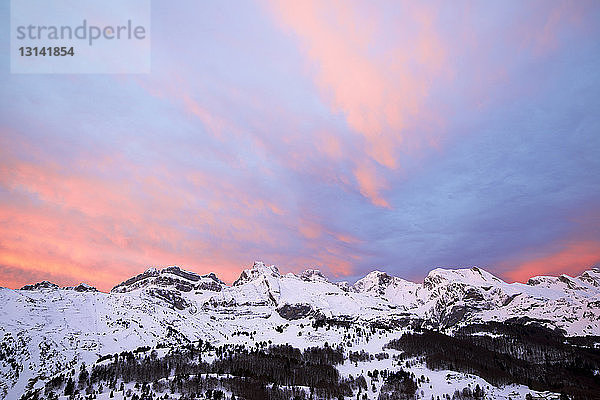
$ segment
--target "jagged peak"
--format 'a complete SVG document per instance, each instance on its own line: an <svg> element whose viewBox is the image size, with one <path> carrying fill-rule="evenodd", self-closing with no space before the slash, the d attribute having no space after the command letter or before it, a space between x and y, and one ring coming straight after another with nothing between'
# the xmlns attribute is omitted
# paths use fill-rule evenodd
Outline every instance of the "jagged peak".
<svg viewBox="0 0 600 400"><path fill-rule="evenodd" d="M302 272L299 275L300 278L305 281L324 281L329 282L328 278L324 276L324 275L320 270L316 269L307 269Z"/></svg>
<svg viewBox="0 0 600 400"><path fill-rule="evenodd" d="M98 291L96 287L90 285L85 283L81 283L74 287L75 292L76 291L83 292L96 292Z"/></svg>
<svg viewBox="0 0 600 400"><path fill-rule="evenodd" d="M142 273L134 276L118 284L112 288L111 292L117 292L128 291L124 288L130 287L135 284L141 281L151 277L157 277L160 273L157 268L152 267L147 269Z"/></svg>
<svg viewBox="0 0 600 400"><path fill-rule="evenodd" d="M255 261L251 269L254 270L259 270L263 271L265 270L279 275L280 274L278 268L274 265L266 265L264 262L260 261Z"/></svg>
<svg viewBox="0 0 600 400"><path fill-rule="evenodd" d="M81 283L75 286L70 286L61 288L61 289L68 290L73 290L79 292L98 292L97 288L88 284L84 283Z"/></svg>
<svg viewBox="0 0 600 400"><path fill-rule="evenodd" d="M172 265L161 269L154 267L148 268L142 273L130 278L114 287L110 292L126 292L144 287L151 283L160 286L175 286L176 289L183 291L188 291L196 289L220 290L225 284L213 273L202 275L189 271L183 269L176 265ZM202 281L209 280L210 285Z"/></svg>
<svg viewBox="0 0 600 400"><path fill-rule="evenodd" d="M33 290L52 289L58 289L59 287L58 285L46 280L33 284L25 285L19 290Z"/></svg>
<svg viewBox="0 0 600 400"><path fill-rule="evenodd" d="M162 269L160 272L161 276L163 274L173 274L191 281L196 282L200 280L201 276L198 274L194 272L188 271L182 269L178 266L177 265L173 265Z"/></svg>
<svg viewBox="0 0 600 400"><path fill-rule="evenodd" d="M56 289L67 290L73 290L79 292L97 292L98 290L94 287L88 284L84 283L80 283L75 286L70 286L60 287L56 284L49 281L45 280L40 282L33 284L24 285L20 290L27 290L31 291L36 290L44 290L48 289L52 290Z"/></svg>
<svg viewBox="0 0 600 400"><path fill-rule="evenodd" d="M238 286L254 280L261 277L269 277L280 278L281 276L279 271L277 267L274 265L267 266L264 262L260 261L255 261L252 267L248 269L244 269L236 281L234 281L233 286Z"/></svg>
<svg viewBox="0 0 600 400"><path fill-rule="evenodd" d="M213 272L211 272L207 274L201 276L201 278L209 279L217 283L224 285L226 285L223 281L219 279L217 275Z"/></svg>

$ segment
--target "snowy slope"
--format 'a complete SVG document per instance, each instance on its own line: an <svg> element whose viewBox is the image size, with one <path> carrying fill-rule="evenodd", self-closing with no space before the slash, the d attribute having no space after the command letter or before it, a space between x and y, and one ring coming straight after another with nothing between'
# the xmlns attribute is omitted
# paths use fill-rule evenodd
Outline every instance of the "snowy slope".
<svg viewBox="0 0 600 400"><path fill-rule="evenodd" d="M457 323L466 323L482 321L502 321L509 318L522 317L538 320L551 327L561 328L569 335L598 335L600 331L600 309L597 304L600 299L600 289L593 284L600 280L600 270L594 269L586 272L580 277L575 278L564 275L557 277L535 277L530 279L527 284L515 283L509 284L479 268L446 270L438 269L431 271L424 281L423 286L430 293L425 309L425 317L428 321L445 326L451 326Z"/></svg>
<svg viewBox="0 0 600 400"><path fill-rule="evenodd" d="M535 320L551 327L561 328L569 335L600 335L600 270L592 269L577 277L533 277L526 284L508 283L477 267L466 269L436 269L430 272L422 284L411 282L375 270L353 285L333 283L317 270L307 270L300 274L281 274L276 267L257 262L252 267L244 270L232 286L227 286L213 274L200 275L172 266L161 270L152 268L115 286L110 293L102 293L85 284L63 289L49 282L26 286L22 290L0 289L0 333L2 337L0 365L0 398L15 399L36 381L83 362L92 363L101 355L162 343L181 344L202 338L218 344L242 340L275 340L277 330L285 330L285 339L300 347L323 343L324 336L317 331L302 332L301 326L310 326L311 321L325 318L354 322L359 326L375 322L397 327L406 326L408 321L436 329L452 328L479 321L501 321L516 317ZM256 332L252 339L235 334L241 331ZM331 337L332 343L342 337Z"/></svg>

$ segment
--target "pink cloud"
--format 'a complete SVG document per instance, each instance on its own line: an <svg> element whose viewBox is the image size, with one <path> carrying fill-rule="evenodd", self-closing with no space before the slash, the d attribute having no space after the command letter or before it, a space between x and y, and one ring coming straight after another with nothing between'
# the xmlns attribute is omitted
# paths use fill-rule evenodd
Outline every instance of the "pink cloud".
<svg viewBox="0 0 600 400"><path fill-rule="evenodd" d="M387 184L377 173L375 167L372 163L367 162L360 165L357 165L354 171L354 175L358 183L361 194L370 200L375 205L381 207L390 208L390 205L385 198L380 195L382 191L387 188Z"/></svg>
<svg viewBox="0 0 600 400"><path fill-rule="evenodd" d="M272 1L270 5L271 11L279 23L298 38L301 47L315 67L315 80L323 96L333 111L343 113L349 127L364 139L367 156L373 161L389 169L397 169L400 165L399 150L415 146L422 138L409 136L407 128L411 126L413 120L425 113L423 109L431 84L442 71L446 56L444 46L435 27L436 13L434 8L407 3L403 9L407 16L401 20L410 24L390 31L381 29L383 16L372 10L361 10L356 3L307 1L300 2L286 1ZM366 160L360 160L355 172L360 193L379 206L389 207L389 203L383 198L384 176L365 168ZM339 155L336 143L326 137L323 148L325 153L335 157ZM381 51L373 51L376 46L381 47Z"/></svg>
<svg viewBox="0 0 600 400"><path fill-rule="evenodd" d="M530 277L540 275L559 275L565 273L575 276L596 263L600 262L600 241L590 240L568 242L560 245L549 251L541 252L510 268L504 275L510 280L515 281L526 282Z"/></svg>
<svg viewBox="0 0 600 400"><path fill-rule="evenodd" d="M54 157L16 133L3 132L0 150L0 187L12 194L0 202L0 264L14 272L0 277L0 285L18 287L29 282L32 276L44 276L65 285L86 281L104 290L151 265L162 266L175 264L202 273L216 271L223 280L230 282L237 277L242 267L255 257L263 257L283 265L297 265L293 255L280 256L273 249L286 248L290 240L298 240L309 248L318 247L321 236L349 238L345 233L333 233L311 218L302 219L300 224L287 204L265 194L257 187L203 171L185 169L175 164L168 167L160 164L144 165L132 163L117 153L110 157L86 154L84 159L71 158L67 164L60 165L54 161ZM312 265L331 265L339 273L350 268L341 258L324 253L309 260ZM257 249L256 253L248 253L247 249ZM23 152L33 156L18 157ZM278 234L282 229L291 234Z"/></svg>

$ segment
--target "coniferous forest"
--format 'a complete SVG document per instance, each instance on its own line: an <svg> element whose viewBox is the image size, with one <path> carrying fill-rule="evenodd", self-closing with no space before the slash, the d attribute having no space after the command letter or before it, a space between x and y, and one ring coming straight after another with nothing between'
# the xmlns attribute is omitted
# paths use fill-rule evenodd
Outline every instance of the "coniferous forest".
<svg viewBox="0 0 600 400"><path fill-rule="evenodd" d="M20 400L57 399L61 396L71 399L94 399L101 394L131 400L178 399L245 400L358 399L397 400L420 399L423 385L432 386L428 378L410 372L409 367L421 362L432 370L447 370L477 375L496 387L518 382L534 390L561 393L564 399L594 399L600 397L600 350L594 347L597 337L566 338L561 332L533 324L525 325L514 322L469 325L449 335L430 330L418 329L388 342L379 354L348 350L342 345L331 346L327 343L301 350L290 345L275 345L259 341L252 347L228 344L216 346L202 340L177 347L164 345L139 347L135 350L101 356L94 365L83 365L48 379L44 388L27 392ZM346 362L355 364L388 359L393 350L393 369L369 370L355 376L342 376L337 369ZM486 387L468 385L441 399L486 399ZM329 327L330 321L321 321L320 326ZM367 339L371 333L361 330ZM374 389L376 383L380 384L376 395Z"/></svg>

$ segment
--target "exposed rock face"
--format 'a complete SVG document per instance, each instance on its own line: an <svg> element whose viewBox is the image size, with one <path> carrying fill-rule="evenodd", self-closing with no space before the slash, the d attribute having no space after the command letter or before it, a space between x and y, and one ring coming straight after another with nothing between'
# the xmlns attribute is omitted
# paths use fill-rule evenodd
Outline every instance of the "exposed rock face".
<svg viewBox="0 0 600 400"><path fill-rule="evenodd" d="M496 284L502 282L492 275L475 267L469 269L453 270L434 269L425 279L423 287L427 289L430 306L429 310L426 314L426 319L435 325L443 327L451 327L460 322L467 320L474 315L483 311L498 308L510 303L513 299Z"/></svg>
<svg viewBox="0 0 600 400"><path fill-rule="evenodd" d="M60 287L59 286L51 282L47 281L43 281L30 285L26 285L21 288L21 290L32 290L51 289L57 289Z"/></svg>
<svg viewBox="0 0 600 400"><path fill-rule="evenodd" d="M279 278L281 276L279 270L274 265L268 266L263 263L259 261L255 261L252 268L243 270L236 282L235 280L232 286L239 286L252 281L258 279L265 277Z"/></svg>
<svg viewBox="0 0 600 400"><path fill-rule="evenodd" d="M78 292L97 292L98 290L94 287L84 283L81 283L72 289Z"/></svg>
<svg viewBox="0 0 600 400"><path fill-rule="evenodd" d="M28 291L37 290L42 290L46 289L47 290L60 289L58 285L48 281L43 281L35 284L26 285L21 288L21 290L30 290ZM80 283L79 285L73 287L73 286L64 287L60 288L62 290L73 290L79 292L98 292L98 290L94 287L84 283Z"/></svg>
<svg viewBox="0 0 600 400"><path fill-rule="evenodd" d="M216 282L212 282L208 281L210 282L200 282L196 287L197 290L205 290L218 292L222 290L225 285L222 283Z"/></svg>
<svg viewBox="0 0 600 400"><path fill-rule="evenodd" d="M594 279L595 277L593 271L587 271L578 278L573 278L563 274L557 277L549 276L539 276L531 278L527 281L527 285L532 286L538 286L548 288L560 286L564 286L566 289L575 290L588 290L585 286L579 283L574 279L577 279L581 282L597 286L598 282Z"/></svg>
<svg viewBox="0 0 600 400"><path fill-rule="evenodd" d="M303 280L306 281L318 281L329 282L327 278L322 274L320 270L314 269L308 269L304 271L298 276Z"/></svg>
<svg viewBox="0 0 600 400"><path fill-rule="evenodd" d="M536 286L541 285L546 282L549 281L551 282L554 281L553 277L552 277L536 276L538 277L533 277L529 279L528 278L527 285L532 286Z"/></svg>
<svg viewBox="0 0 600 400"><path fill-rule="evenodd" d="M577 278L595 287L600 287L600 268L595 267L590 270L586 271Z"/></svg>
<svg viewBox="0 0 600 400"><path fill-rule="evenodd" d="M345 292L349 292L351 287L349 283L347 281L344 281L340 282L335 282L334 284L339 287L339 288Z"/></svg>
<svg viewBox="0 0 600 400"><path fill-rule="evenodd" d="M141 274L128 279L125 281L115 286L111 291L117 293L126 292L140 287L139 282L151 277L155 277L159 276L160 272L155 268L149 268Z"/></svg>
<svg viewBox="0 0 600 400"><path fill-rule="evenodd" d="M317 312L308 304L284 304L276 310L281 317L290 320L294 320L314 316Z"/></svg>
<svg viewBox="0 0 600 400"><path fill-rule="evenodd" d="M226 285L212 273L202 276L195 273L183 270L177 266L169 266L159 271L155 268L151 268L140 274L121 283L113 288L110 292L119 293L129 292L138 289L149 287L156 287L174 289L183 292L191 292L195 290L206 291L221 291Z"/></svg>
<svg viewBox="0 0 600 400"><path fill-rule="evenodd" d="M192 291L195 287L194 283L184 279L178 279L172 276L162 275L155 278L151 283L154 285L164 287L173 287L177 290L184 292L188 292Z"/></svg>
<svg viewBox="0 0 600 400"><path fill-rule="evenodd" d="M585 288L581 286L576 284L571 278L565 275L558 276L558 280L563 283L570 289L585 290Z"/></svg>
<svg viewBox="0 0 600 400"><path fill-rule="evenodd" d="M204 290L215 291L217 292L223 290L224 287L226 287L225 283L218 278L214 273L209 273L201 276L201 280L196 287L196 290Z"/></svg>
<svg viewBox="0 0 600 400"><path fill-rule="evenodd" d="M206 278L212 280L217 283L224 285L226 284L218 278L215 274L211 272L211 273L203 275L202 274L202 278Z"/></svg>
<svg viewBox="0 0 600 400"><path fill-rule="evenodd" d="M177 266L170 266L161 270L161 274L172 274L183 278L190 281L196 282L200 280L201 278L202 277L197 274L192 272L185 271L181 269Z"/></svg>
<svg viewBox="0 0 600 400"><path fill-rule="evenodd" d="M386 289L390 284L392 282L393 278L386 273L379 271L373 271L364 278L356 282L356 283L353 287L356 291L361 292L373 292L378 294L383 295Z"/></svg>
<svg viewBox="0 0 600 400"><path fill-rule="evenodd" d="M182 297L180 292L176 290L169 290L157 288L153 288L149 290L149 294L153 295L153 296L163 300L178 310L183 310L191 305L190 304Z"/></svg>

